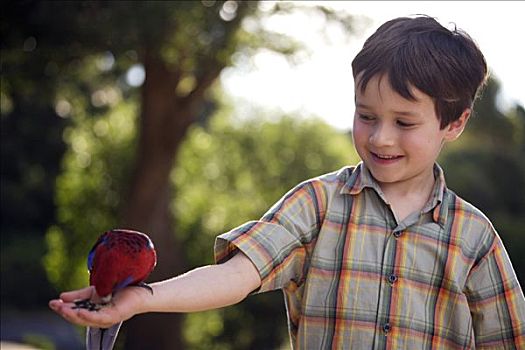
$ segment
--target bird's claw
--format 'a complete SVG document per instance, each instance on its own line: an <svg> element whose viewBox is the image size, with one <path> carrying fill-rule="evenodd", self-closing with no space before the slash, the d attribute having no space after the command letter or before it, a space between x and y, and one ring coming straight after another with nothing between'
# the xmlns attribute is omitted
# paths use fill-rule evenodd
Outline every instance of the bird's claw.
<svg viewBox="0 0 525 350"><path fill-rule="evenodd" d="M147 289L152 295L153 293L153 288L147 284L143 282L141 282L136 285L139 287L141 287Z"/></svg>
<svg viewBox="0 0 525 350"><path fill-rule="evenodd" d="M76 305L71 308L76 309L80 309L80 308L89 310L90 311L96 311L100 310L101 306L101 305L92 302L88 299L82 299L78 300L75 300L74 303Z"/></svg>

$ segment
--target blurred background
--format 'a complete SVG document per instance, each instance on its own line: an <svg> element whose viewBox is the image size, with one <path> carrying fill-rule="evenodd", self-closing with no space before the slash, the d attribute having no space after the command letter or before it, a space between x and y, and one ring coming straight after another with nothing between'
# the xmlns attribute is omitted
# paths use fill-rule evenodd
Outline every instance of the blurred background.
<svg viewBox="0 0 525 350"><path fill-rule="evenodd" d="M520 2L349 2L131 1L38 1L22 0L1 2L1 327L2 349L8 349L6 341L23 343L39 349L83 349L83 329L71 326L47 309L47 302L61 291L87 285L86 255L98 235L112 227L131 227L149 233L158 248L159 261L151 280L167 278L212 261L214 237L246 221L258 218L279 198L299 181L358 162L350 135L353 113L353 85L350 63L368 35L389 18L420 13L434 16L449 28L452 21L470 33L487 56L492 76L461 139L445 148L440 159L450 187L483 211L491 220L504 241L522 286L525 280L525 131L523 47L517 42L522 29L517 16L525 10ZM288 349L285 310L280 291L251 297L237 306L190 315L154 314L137 316L125 324L118 340L117 349Z"/></svg>

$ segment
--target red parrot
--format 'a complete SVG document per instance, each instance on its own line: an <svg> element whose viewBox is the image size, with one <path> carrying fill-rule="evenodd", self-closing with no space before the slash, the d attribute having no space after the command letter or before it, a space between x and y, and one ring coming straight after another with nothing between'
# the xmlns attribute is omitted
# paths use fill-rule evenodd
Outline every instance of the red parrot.
<svg viewBox="0 0 525 350"><path fill-rule="evenodd" d="M101 303L97 304L87 300L80 300L75 302L77 308L86 308L92 311L96 311L110 302L114 293L127 286L138 286L146 288L153 293L152 288L143 282L155 267L156 263L156 253L152 241L146 234L136 231L121 229L114 229L101 234L88 255L88 269L90 273L90 285L94 286L96 293L101 298ZM121 323L106 329L88 328L86 343L88 350L112 350Z"/></svg>
<svg viewBox="0 0 525 350"><path fill-rule="evenodd" d="M156 265L156 253L152 242L146 234L135 231L120 229L114 229L101 235L91 250L88 256L88 268L90 272L90 285L94 286L98 295L102 298L103 302L109 302L113 293L127 286L133 285L146 286L143 282L148 276Z"/></svg>

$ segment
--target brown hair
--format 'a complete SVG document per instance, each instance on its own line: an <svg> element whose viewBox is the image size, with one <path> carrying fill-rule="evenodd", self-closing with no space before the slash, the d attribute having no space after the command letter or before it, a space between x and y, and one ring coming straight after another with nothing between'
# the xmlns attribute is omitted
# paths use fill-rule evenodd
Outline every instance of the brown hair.
<svg viewBox="0 0 525 350"><path fill-rule="evenodd" d="M483 55L475 43L468 34L457 29L449 30L441 25L433 18L426 16L418 16L413 18L405 17L393 19L383 24L366 41L362 49L353 60L352 65L354 80L359 75L358 87L363 91L372 77L387 74L392 88L403 97L410 100L415 100L410 88L414 87L433 98L437 115L440 120L440 127L443 128L458 118L466 108L471 108L480 90L487 78L487 65Z"/></svg>

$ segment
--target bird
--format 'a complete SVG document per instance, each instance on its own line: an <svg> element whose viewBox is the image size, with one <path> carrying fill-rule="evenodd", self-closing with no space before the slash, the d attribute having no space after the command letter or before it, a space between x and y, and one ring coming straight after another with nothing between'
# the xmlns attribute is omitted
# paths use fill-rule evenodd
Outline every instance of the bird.
<svg viewBox="0 0 525 350"><path fill-rule="evenodd" d="M144 281L153 270L157 262L157 255L152 241L145 233L127 229L113 229L101 234L88 254L87 263L89 274L89 284L93 286L101 302L94 302L88 299L76 300L74 308L83 308L93 311L97 311L110 303L114 294L125 287L132 286L144 287L153 293L153 289L148 285ZM122 322L107 328L88 327L86 337L86 349L91 350L112 350Z"/></svg>

